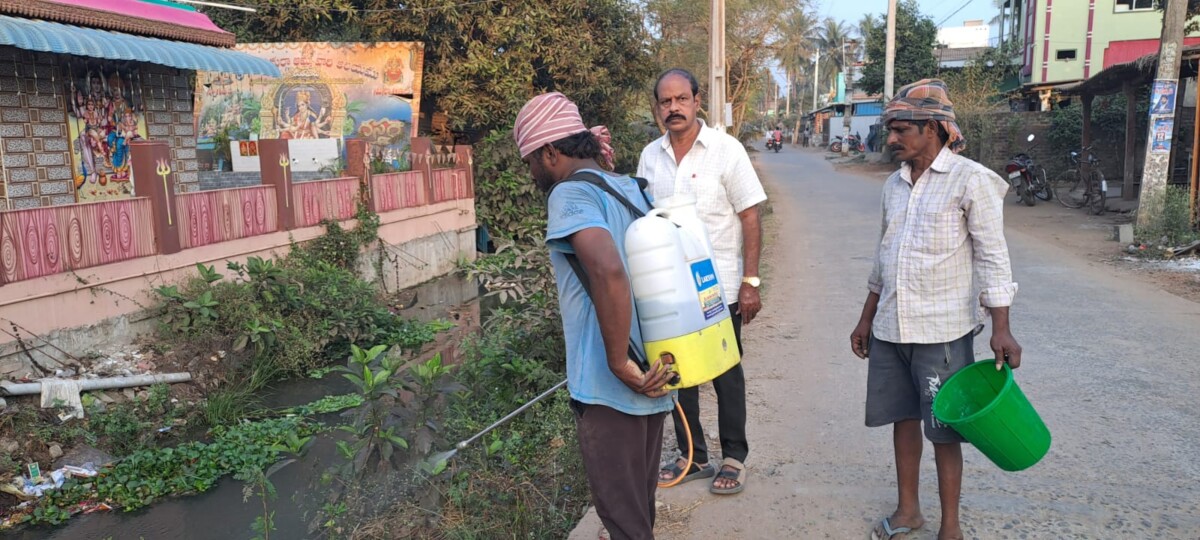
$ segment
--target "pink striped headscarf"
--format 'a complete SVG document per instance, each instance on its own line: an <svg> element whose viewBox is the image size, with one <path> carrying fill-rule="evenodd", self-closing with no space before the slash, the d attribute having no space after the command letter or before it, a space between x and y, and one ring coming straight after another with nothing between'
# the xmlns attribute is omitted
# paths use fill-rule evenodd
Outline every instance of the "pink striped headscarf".
<svg viewBox="0 0 1200 540"><path fill-rule="evenodd" d="M589 130L582 121L577 105L561 93L553 92L539 95L525 104L518 114L514 126L513 135L522 159L543 146L573 135ZM597 126L590 129L600 142L601 147L600 166L610 170L613 165L613 149L611 145L611 135L605 126Z"/></svg>

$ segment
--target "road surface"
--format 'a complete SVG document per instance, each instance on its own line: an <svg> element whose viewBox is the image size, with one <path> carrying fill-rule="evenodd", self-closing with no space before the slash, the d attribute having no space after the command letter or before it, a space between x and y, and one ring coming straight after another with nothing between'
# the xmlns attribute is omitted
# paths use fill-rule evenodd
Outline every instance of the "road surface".
<svg viewBox="0 0 1200 540"><path fill-rule="evenodd" d="M1166 293L1153 285L1064 250L1043 230L1015 225L1050 209L1018 207L1010 197L1005 207L1015 279L1021 286L1012 314L1013 332L1026 351L1016 379L1046 422L1055 441L1044 461L1022 473L1003 473L973 448L965 449L962 521L967 538L1200 538L1200 305ZM872 525L895 508L895 485L890 429L863 427L866 362L850 354L848 337L859 316L879 226L880 175L836 171L820 154L788 147L782 153L758 153L755 162L771 194L774 212L768 237L763 313L745 331L750 446L747 487L741 495L722 497L709 494L703 480L659 491L658 538L867 538ZM920 486L927 527L909 538L935 538L939 514L931 446L927 442ZM707 391L702 407L711 448L717 448L714 397ZM571 538L595 539L599 521L589 513ZM976 358L991 358L987 331L976 339Z"/></svg>

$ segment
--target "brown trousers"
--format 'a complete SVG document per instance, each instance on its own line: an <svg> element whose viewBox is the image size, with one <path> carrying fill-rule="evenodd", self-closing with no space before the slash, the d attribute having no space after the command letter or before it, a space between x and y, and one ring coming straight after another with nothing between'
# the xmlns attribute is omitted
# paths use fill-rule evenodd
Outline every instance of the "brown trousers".
<svg viewBox="0 0 1200 540"><path fill-rule="evenodd" d="M613 540L652 540L655 517L655 499L661 455L663 427L666 413L643 416L629 415L601 405L588 405L572 400L571 405L575 412L579 443L592 495L592 503Z"/></svg>

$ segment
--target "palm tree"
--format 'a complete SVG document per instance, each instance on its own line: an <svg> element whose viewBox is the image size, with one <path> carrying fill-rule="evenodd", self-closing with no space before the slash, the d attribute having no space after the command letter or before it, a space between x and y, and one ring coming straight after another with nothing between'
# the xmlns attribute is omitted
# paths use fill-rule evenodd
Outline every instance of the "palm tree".
<svg viewBox="0 0 1200 540"><path fill-rule="evenodd" d="M801 73L810 67L815 49L814 40L816 26L816 19L801 5L787 12L781 30L782 38L775 43L775 57L779 64L786 74L789 84L789 92L796 96L795 88Z"/></svg>
<svg viewBox="0 0 1200 540"><path fill-rule="evenodd" d="M858 32L862 42L862 50L866 51L866 43L873 30L880 26L881 22L877 15L868 13L861 18L858 25ZM1000 2L1005 0L996 0Z"/></svg>
<svg viewBox="0 0 1200 540"><path fill-rule="evenodd" d="M821 69L820 79L822 84L829 84L836 80L837 73L844 71L847 63L855 61L858 53L858 47L851 29L846 23L830 18L826 18L822 26L816 30L814 40L820 51Z"/></svg>

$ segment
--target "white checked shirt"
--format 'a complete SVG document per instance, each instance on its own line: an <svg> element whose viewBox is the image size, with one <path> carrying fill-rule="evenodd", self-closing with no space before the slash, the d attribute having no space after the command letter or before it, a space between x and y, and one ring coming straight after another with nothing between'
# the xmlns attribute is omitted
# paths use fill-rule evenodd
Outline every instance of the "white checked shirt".
<svg viewBox="0 0 1200 540"><path fill-rule="evenodd" d="M868 283L870 290L881 295L872 330L877 339L889 342L927 344L950 342L965 335L983 320L984 308L1011 306L1018 288L1012 277L1008 250L1003 231L1003 199L1009 187L1000 177L980 164L943 149L927 171L913 184L908 163L889 177L883 189L882 206L882 234Z"/></svg>
<svg viewBox="0 0 1200 540"><path fill-rule="evenodd" d="M705 125L701 120L701 129L696 141L681 161L677 164L668 134L649 144L642 152L636 175L648 179L651 194L656 201L681 194L690 194L696 198L698 215L706 227L714 251L716 267L727 304L737 303L743 275L743 237L739 213L765 201L767 197L742 143L730 135Z"/></svg>

